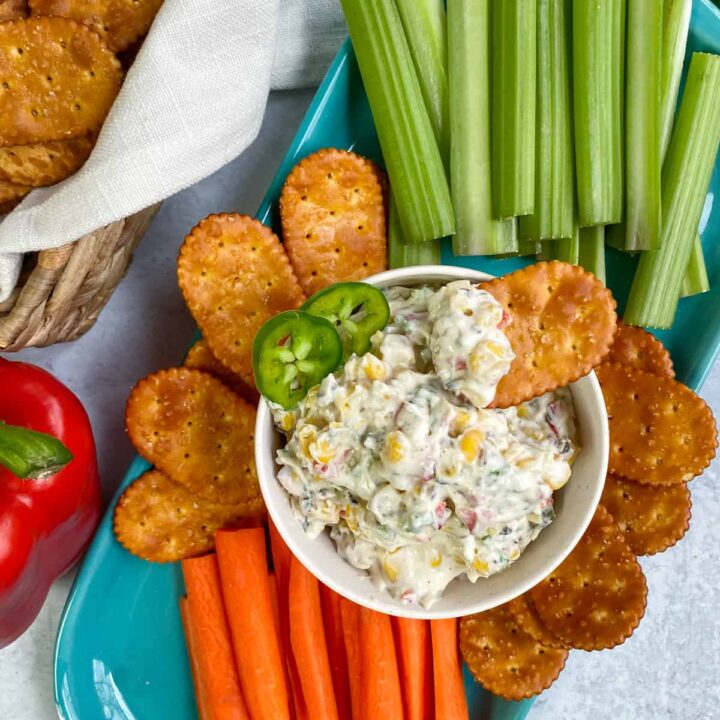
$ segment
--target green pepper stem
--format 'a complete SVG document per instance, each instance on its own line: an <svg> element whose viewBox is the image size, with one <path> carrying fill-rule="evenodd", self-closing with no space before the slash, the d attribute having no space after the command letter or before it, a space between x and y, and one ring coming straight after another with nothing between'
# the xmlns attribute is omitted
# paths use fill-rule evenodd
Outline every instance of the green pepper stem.
<svg viewBox="0 0 720 720"><path fill-rule="evenodd" d="M31 430L23 427L13 426L0 421L0 464L7 468L15 476L22 479L36 479L55 474L73 459L73 455L64 444L57 439L47 434Z"/></svg>

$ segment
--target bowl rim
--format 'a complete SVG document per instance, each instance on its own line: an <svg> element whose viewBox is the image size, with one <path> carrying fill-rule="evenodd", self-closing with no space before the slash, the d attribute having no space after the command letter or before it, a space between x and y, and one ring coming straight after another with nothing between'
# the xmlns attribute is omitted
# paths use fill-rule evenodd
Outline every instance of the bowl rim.
<svg viewBox="0 0 720 720"><path fill-rule="evenodd" d="M296 557L318 580L343 597L367 608L395 616L422 619L438 619L455 618L487 610L505 603L532 588L559 566L576 546L590 523L600 502L607 470L609 451L609 431L602 392L596 374L592 371L579 380L589 379L594 411L601 416L599 441L601 462L594 477L594 484L591 499L583 513L577 515L573 530L566 543L535 571L528 573L506 590L495 595L488 601L472 604L458 612L457 608L440 609L426 608L418 604L402 605L388 595L387 603L366 597L338 582L320 567L315 556L326 552L322 547L320 553L306 552L285 530L286 518L269 489L272 483L278 485L274 450L264 442L268 428L275 433L270 408L264 397L260 396L255 427L255 458L260 489L271 521L287 546ZM455 280L485 281L497 277L484 272L454 265L418 265L389 270L370 276L363 281L375 286L388 287L406 282L422 283L435 281L448 282ZM542 532L533 542L542 541ZM283 489L282 496L288 495Z"/></svg>

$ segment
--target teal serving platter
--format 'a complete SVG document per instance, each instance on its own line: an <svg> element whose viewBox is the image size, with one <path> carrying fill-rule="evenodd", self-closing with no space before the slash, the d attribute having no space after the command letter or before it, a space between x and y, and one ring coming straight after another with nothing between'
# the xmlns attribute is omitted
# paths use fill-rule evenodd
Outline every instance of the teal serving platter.
<svg viewBox="0 0 720 720"><path fill-rule="evenodd" d="M196 720L197 714L177 602L184 591L179 566L145 563L126 552L112 537L112 511L116 496L80 569L60 623L55 652L55 696L59 717L68 720ZM258 217L266 224L277 226L277 201L284 178L297 160L323 147L349 148L382 162L372 118L351 46L347 41L331 65L259 210ZM720 163L716 164L703 215L701 233L712 290L704 295L682 300L673 329L657 333L672 354L679 379L694 388L699 388L713 364L720 344L720 197ZM487 694L466 672L466 685L472 720L523 720L531 709L532 699L513 704ZM720 11L708 0L694 0L688 52L704 50L720 54ZM622 310L632 276L634 260L621 253L608 251L608 281ZM442 262L473 268L499 276L527 263L522 259L455 258L446 240ZM150 466L138 457L130 467L117 494Z"/></svg>

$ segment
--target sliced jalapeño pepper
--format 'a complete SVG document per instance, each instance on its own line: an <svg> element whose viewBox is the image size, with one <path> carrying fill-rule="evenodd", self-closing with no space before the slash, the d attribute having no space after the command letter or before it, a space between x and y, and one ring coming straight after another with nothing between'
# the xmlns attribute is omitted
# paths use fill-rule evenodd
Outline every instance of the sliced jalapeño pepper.
<svg viewBox="0 0 720 720"><path fill-rule="evenodd" d="M328 320L300 311L286 311L275 316L266 322L257 333L253 345L253 368L257 389L268 399L280 405L285 409L291 409L305 396L310 388L320 383L323 378L335 370L342 361L343 348L338 332Z"/></svg>
<svg viewBox="0 0 720 720"><path fill-rule="evenodd" d="M303 311L325 318L335 326L342 340L344 349L344 360L352 354L362 355L370 349L372 335L387 324L390 312L388 303L382 291L366 283L360 282L342 282L330 286L320 291L307 300L302 307Z"/></svg>

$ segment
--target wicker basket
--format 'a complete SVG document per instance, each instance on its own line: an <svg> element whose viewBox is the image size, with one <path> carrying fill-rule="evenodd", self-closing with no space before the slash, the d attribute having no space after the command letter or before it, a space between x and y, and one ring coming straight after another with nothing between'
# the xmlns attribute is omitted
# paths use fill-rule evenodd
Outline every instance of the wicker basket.
<svg viewBox="0 0 720 720"><path fill-rule="evenodd" d="M8 300L0 304L0 351L14 351L33 346L44 346L76 339L90 329L127 270L132 258L132 252L144 234L160 206L159 204L86 235L74 242L59 248L26 255L22 274L17 286Z"/></svg>

